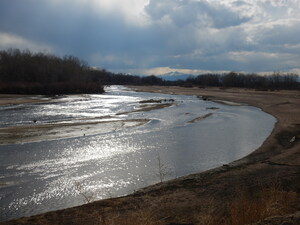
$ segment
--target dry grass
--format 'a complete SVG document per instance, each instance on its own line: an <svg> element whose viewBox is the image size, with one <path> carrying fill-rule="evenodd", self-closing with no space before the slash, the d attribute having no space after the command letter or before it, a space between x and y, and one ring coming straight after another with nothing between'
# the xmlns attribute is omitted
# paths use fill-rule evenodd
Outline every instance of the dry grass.
<svg viewBox="0 0 300 225"><path fill-rule="evenodd" d="M236 200L230 203L226 208L227 213L223 214L221 212L223 206L217 205L215 200L211 199L205 202L202 209L195 209L194 216L191 218L186 218L184 224L181 218L180 222L171 211L165 209L163 202L158 205L154 205L147 207L138 207L134 210L130 210L119 214L110 215L110 214L100 216L97 224L102 225L162 225L171 224L163 218L170 218L180 224L207 225L244 225L257 222L272 216L284 215L293 211L293 205L296 201L298 195L294 192L290 192L282 190L279 185L273 185L269 187L261 188L257 193L250 195L246 190L240 190L237 194Z"/></svg>
<svg viewBox="0 0 300 225"><path fill-rule="evenodd" d="M254 194L249 194L249 192L245 190L241 190L237 192L237 196L235 200L228 205L226 215L221 217L217 215L218 207L211 205L208 209L205 214L200 213L197 219L197 225L240 225L244 225L254 223L260 221L269 217L274 216L284 215L293 212L293 206L297 199L297 193L295 192L284 191L278 182L275 182L268 187L262 188Z"/></svg>
<svg viewBox="0 0 300 225"><path fill-rule="evenodd" d="M126 213L112 215L108 214L107 215L103 214L99 216L99 219L97 224L102 225L164 225L163 220L160 220L157 216L158 214L155 210L151 209L137 209L137 210Z"/></svg>
<svg viewBox="0 0 300 225"><path fill-rule="evenodd" d="M286 214L292 210L292 206L295 201L297 196L295 192L288 192L280 190L275 187L269 187L261 190L258 196L248 196L244 193L241 194L237 200L230 205L228 210L229 216L228 220L230 225L240 225L253 223L264 219L271 216L282 215Z"/></svg>

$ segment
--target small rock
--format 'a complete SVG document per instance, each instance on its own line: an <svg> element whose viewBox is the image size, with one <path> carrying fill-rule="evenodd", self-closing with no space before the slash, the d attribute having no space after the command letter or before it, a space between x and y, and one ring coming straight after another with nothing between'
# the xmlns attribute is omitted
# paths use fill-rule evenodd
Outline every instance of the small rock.
<svg viewBox="0 0 300 225"><path fill-rule="evenodd" d="M290 143L293 143L295 141L296 137L294 135L293 137L290 141Z"/></svg>

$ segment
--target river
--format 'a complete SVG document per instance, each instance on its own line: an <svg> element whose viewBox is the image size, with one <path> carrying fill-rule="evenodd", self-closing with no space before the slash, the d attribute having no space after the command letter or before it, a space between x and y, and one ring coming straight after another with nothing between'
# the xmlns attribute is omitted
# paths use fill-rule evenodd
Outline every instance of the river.
<svg viewBox="0 0 300 225"><path fill-rule="evenodd" d="M258 148L271 132L276 121L274 117L261 111L257 108L249 106L234 106L201 100L195 96L185 96L135 92L122 86L107 87L105 95L78 95L64 96L42 103L0 106L0 128L4 129L16 126L39 126L51 124L60 125L55 129L61 129L61 134L53 135L47 131L33 137L16 139L14 143L1 143L0 148L0 221L37 214L50 211L80 205L90 201L129 194L141 188L158 182L210 169L233 161L245 156ZM81 121L88 122L84 125L71 126L73 130L64 130L62 125Z"/></svg>

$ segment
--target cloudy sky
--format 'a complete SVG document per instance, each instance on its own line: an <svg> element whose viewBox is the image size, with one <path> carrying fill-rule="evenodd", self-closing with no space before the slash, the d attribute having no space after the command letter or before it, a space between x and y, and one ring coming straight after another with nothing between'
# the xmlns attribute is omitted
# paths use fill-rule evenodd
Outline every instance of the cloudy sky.
<svg viewBox="0 0 300 225"><path fill-rule="evenodd" d="M0 0L0 49L16 48L47 52L60 56L67 55L73 55L88 62L90 66L100 67L115 72L123 72L135 74L159 74L174 71L196 74L205 71L229 71L262 72L283 71L300 73L300 0Z"/></svg>

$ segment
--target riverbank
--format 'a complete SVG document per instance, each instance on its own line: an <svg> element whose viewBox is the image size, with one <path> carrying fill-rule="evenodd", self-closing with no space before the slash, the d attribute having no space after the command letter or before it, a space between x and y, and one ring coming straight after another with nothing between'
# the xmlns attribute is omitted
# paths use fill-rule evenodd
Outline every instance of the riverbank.
<svg viewBox="0 0 300 225"><path fill-rule="evenodd" d="M24 104L43 103L47 102L51 100L51 98L49 98L41 96L20 95L12 94L0 94L0 106L3 105L11 105Z"/></svg>
<svg viewBox="0 0 300 225"><path fill-rule="evenodd" d="M270 202L269 209L277 208L275 213L271 214L279 216L259 224L283 224L282 220L287 221L291 224L298 224L300 217L299 212L300 208L299 199L300 183L299 179L300 171L300 91L279 91L271 92L240 89L231 89L207 88L203 89L195 88L169 87L150 87L134 87L137 91L156 92L160 93L193 95L200 96L207 100L227 101L253 105L276 117L278 121L272 133L260 148L245 158L221 167L201 173L191 175L145 188L129 196L99 201L73 208L47 213L40 215L2 223L3 224L134 224L159 224L223 224L243 224L234 222L233 214L238 210L254 204L254 200L266 199ZM262 205L258 200L256 206ZM279 198L272 199L275 194Z"/></svg>

